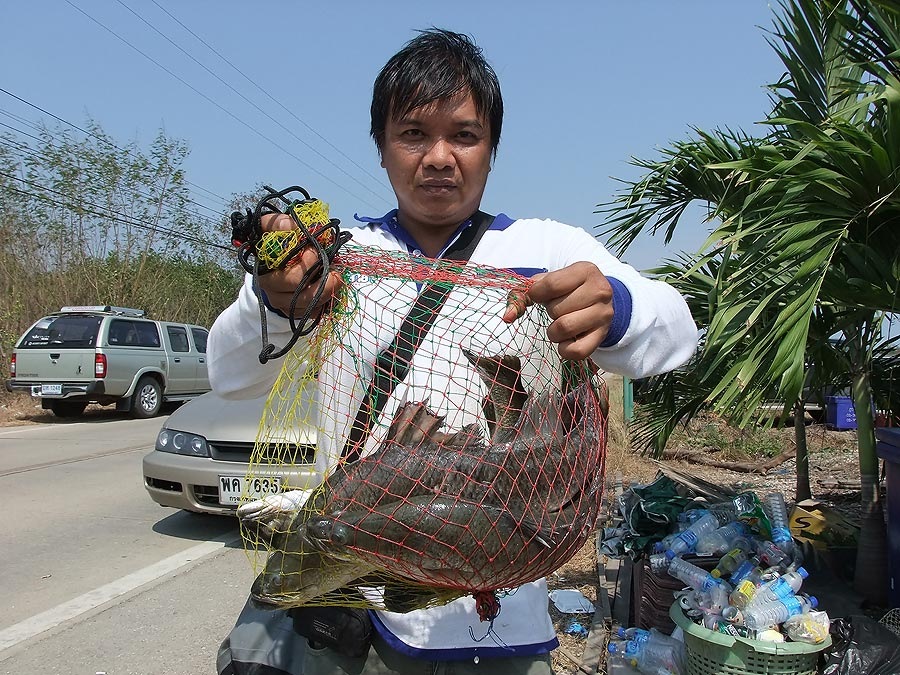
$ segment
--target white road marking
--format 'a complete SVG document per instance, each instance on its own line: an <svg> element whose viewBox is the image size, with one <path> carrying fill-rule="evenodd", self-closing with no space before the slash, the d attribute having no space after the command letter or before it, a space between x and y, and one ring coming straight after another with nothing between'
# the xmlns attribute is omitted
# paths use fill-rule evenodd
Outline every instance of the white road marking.
<svg viewBox="0 0 900 675"><path fill-rule="evenodd" d="M4 427L4 431L0 431L0 436L10 435L23 432L41 430L49 428L49 425L44 424L42 425L28 425ZM83 423L74 423L77 424L85 424Z"/></svg>
<svg viewBox="0 0 900 675"><path fill-rule="evenodd" d="M224 534L212 540L197 545L84 594L0 631L0 653L7 649L91 610L111 600L174 571L200 558L210 554L239 539L232 534Z"/></svg>

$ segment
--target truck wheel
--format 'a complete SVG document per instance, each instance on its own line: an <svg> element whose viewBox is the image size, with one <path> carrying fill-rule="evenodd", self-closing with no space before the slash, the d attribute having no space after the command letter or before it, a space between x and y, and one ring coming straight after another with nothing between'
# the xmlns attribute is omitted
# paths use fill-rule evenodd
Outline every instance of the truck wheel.
<svg viewBox="0 0 900 675"><path fill-rule="evenodd" d="M49 406L55 416L62 418L68 418L80 416L84 411L86 407L86 402L59 400L50 400Z"/></svg>
<svg viewBox="0 0 900 675"><path fill-rule="evenodd" d="M149 418L154 417L159 413L162 403L162 394L159 382L154 378L150 376L144 376L139 380L133 395L132 404L132 412L135 418Z"/></svg>

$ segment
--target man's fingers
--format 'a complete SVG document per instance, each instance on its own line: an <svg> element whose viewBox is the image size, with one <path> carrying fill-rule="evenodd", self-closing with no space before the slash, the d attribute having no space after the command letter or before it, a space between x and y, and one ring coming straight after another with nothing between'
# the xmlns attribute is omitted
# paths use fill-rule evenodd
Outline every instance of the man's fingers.
<svg viewBox="0 0 900 675"><path fill-rule="evenodd" d="M506 309L502 318L504 322L511 323L523 316L528 306L534 303L523 289L517 291L511 291L508 295L507 300Z"/></svg>

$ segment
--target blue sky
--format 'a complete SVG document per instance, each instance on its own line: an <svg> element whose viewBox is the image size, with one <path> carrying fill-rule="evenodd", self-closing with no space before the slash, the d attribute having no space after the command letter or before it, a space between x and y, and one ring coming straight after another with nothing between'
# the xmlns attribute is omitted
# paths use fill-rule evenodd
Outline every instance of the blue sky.
<svg viewBox="0 0 900 675"><path fill-rule="evenodd" d="M186 167L188 181L223 198L265 182L277 188L299 183L330 204L332 215L351 225L354 213L379 215L393 207L392 195L368 133L371 84L381 66L416 30L436 25L473 35L500 76L506 108L503 136L482 206L486 211L561 220L594 232L603 217L593 212L621 187L613 178L636 178L629 157L656 158L659 148L689 135L691 126L752 129L769 108L764 85L778 80L783 68L765 38L778 4L757 0L586 0L552 3L533 0L437 3L340 1L318 2L203 0L23 0L3 3L0 16L7 29L0 44L1 88L81 127L90 116L121 145L133 140L145 148L160 129L191 145ZM694 249L704 238L708 228L697 220L683 223L674 244L664 250L662 238L643 237L624 258L642 270L681 250ZM19 119L55 121L0 91L0 122L28 130ZM198 189L194 199L224 212L221 201Z"/></svg>

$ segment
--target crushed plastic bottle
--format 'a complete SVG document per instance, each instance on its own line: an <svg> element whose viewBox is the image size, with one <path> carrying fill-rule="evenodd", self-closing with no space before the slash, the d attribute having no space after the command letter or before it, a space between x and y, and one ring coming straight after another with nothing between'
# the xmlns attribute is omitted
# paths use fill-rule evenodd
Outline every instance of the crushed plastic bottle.
<svg viewBox="0 0 900 675"><path fill-rule="evenodd" d="M807 613L818 606L818 600L813 596L796 595L776 601L764 603L752 607L748 607L742 611L744 625L749 629L759 631L783 623L793 616Z"/></svg>
<svg viewBox="0 0 900 675"><path fill-rule="evenodd" d="M756 554L760 561L767 566L774 567L787 567L791 562L790 556L781 548L771 541L766 540L756 541Z"/></svg>
<svg viewBox="0 0 900 675"><path fill-rule="evenodd" d="M695 565L680 558L674 558L670 563L668 573L696 591L700 609L707 615L718 615L729 603L730 586L722 579L714 577L710 573Z"/></svg>
<svg viewBox="0 0 900 675"><path fill-rule="evenodd" d="M626 643L624 649L620 643L610 643L608 650L610 654L614 659L632 663L644 675L656 675L663 672L675 675L680 675L685 672L684 665L684 647L683 643L655 629L651 629L649 637L645 640L640 642L633 640Z"/></svg>
<svg viewBox="0 0 900 675"><path fill-rule="evenodd" d="M678 533L671 542L668 548L664 554L671 559L681 555L695 551L696 546L700 537L716 530L719 526L718 518L713 514L707 511L703 511L703 514L686 529Z"/></svg>
<svg viewBox="0 0 900 675"><path fill-rule="evenodd" d="M717 529L712 532L699 537L695 549L697 554L702 556L719 554L720 555L725 553L735 546L735 542L739 539L746 539L749 531L746 525L737 521L733 521Z"/></svg>

